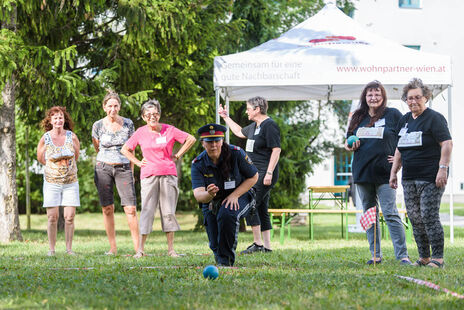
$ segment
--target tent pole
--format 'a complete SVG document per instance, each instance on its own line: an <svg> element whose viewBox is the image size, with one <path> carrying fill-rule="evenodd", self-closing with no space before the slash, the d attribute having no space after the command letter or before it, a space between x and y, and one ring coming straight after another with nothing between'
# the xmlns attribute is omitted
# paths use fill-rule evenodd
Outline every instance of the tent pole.
<svg viewBox="0 0 464 310"><path fill-rule="evenodd" d="M229 115L230 106L229 103L229 97L227 94L225 97L225 108L227 112L227 115ZM226 143L230 144L230 132L229 127L226 123L226 127L229 129L226 131Z"/></svg>
<svg viewBox="0 0 464 310"><path fill-rule="evenodd" d="M454 191L453 176L453 156L451 156L449 166L449 181L450 191L449 195L450 195L449 199L450 209L450 243L454 243L454 218L453 220L454 214L454 199L453 195ZM448 87L448 119L449 129L451 133L451 136L453 136L452 129L452 87L450 84Z"/></svg>
<svg viewBox="0 0 464 310"><path fill-rule="evenodd" d="M215 93L215 100L216 98L215 107L215 116L216 114L215 122L218 124L220 124L220 118L218 113L220 101L219 88L216 88Z"/></svg>

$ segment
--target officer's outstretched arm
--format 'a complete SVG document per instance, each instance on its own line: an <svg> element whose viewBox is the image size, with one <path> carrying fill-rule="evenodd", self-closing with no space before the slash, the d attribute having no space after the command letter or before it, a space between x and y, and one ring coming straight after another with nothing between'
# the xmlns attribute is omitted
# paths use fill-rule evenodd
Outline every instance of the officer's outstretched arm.
<svg viewBox="0 0 464 310"><path fill-rule="evenodd" d="M199 202L202 203L209 203L216 195L219 190L219 188L214 184L209 184L205 190L205 187L200 187L196 188L193 190L195 199Z"/></svg>
<svg viewBox="0 0 464 310"><path fill-rule="evenodd" d="M229 208L234 210L238 210L239 208L238 198L250 190L257 181L258 179L258 173L256 173L253 177L246 179L228 196L224 199L223 203L225 207L225 208Z"/></svg>

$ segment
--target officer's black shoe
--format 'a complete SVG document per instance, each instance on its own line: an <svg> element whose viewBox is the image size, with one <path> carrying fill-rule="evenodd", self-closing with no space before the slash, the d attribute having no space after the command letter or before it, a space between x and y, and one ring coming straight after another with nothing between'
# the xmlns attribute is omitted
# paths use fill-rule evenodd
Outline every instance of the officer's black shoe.
<svg viewBox="0 0 464 310"><path fill-rule="evenodd" d="M243 254L252 254L256 252L264 252L264 246L262 245L258 245L255 243L253 243L245 250L240 253Z"/></svg>

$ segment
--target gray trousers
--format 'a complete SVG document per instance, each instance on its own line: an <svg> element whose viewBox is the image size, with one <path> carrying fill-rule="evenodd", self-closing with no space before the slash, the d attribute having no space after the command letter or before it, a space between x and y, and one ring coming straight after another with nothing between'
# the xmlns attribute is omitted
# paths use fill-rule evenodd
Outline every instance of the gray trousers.
<svg viewBox="0 0 464 310"><path fill-rule="evenodd" d="M372 207L380 205L383 215L388 227L393 245L396 258L399 260L408 257L408 254L406 244L404 227L398 212L396 205L396 190L391 188L388 184L356 183L358 191L364 211ZM376 238L376 255L374 256L374 226L373 226L367 230L367 237L370 247L371 257L382 257L381 247L380 230L378 218L379 207L377 210L377 221L376 225L377 229Z"/></svg>

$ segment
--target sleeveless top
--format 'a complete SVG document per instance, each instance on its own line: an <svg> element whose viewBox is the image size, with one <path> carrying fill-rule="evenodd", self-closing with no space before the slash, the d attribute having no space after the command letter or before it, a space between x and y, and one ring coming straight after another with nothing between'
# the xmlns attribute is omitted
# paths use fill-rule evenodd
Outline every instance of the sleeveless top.
<svg viewBox="0 0 464 310"><path fill-rule="evenodd" d="M54 146L50 133L46 132L44 136L46 150L45 151L45 158L46 162L44 176L46 182L57 184L69 184L77 182L77 168L74 151L72 136L72 131L66 131L66 138L63 146Z"/></svg>

